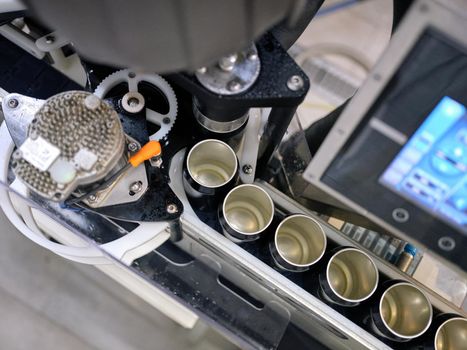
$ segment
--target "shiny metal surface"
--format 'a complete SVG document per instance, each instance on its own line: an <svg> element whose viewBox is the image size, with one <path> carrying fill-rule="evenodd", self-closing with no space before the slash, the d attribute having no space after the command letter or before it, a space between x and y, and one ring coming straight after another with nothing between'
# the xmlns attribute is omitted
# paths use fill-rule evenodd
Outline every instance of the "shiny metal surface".
<svg viewBox="0 0 467 350"><path fill-rule="evenodd" d="M228 95L234 95L248 90L254 83L258 77L260 72L260 61L255 45L251 45L248 49L235 53L223 58L219 62L208 67L204 67L196 71L196 76L200 83L207 89L217 94Z"/></svg>
<svg viewBox="0 0 467 350"><path fill-rule="evenodd" d="M435 350L467 350L467 319L459 317L455 317L446 321L437 329L434 342Z"/></svg>
<svg viewBox="0 0 467 350"><path fill-rule="evenodd" d="M331 349L351 350L390 350L391 348L373 335L349 320L328 305L323 302L303 289L296 286L287 278L274 269L260 261L238 245L227 239L201 221L196 215L187 201L186 195L184 190L182 172L184 154L182 150L173 159L170 166L171 187L180 199L186 204L184 213L180 218L186 239L176 243L194 256L209 255L222 263L222 273L233 282L260 300L277 300L291 309L293 321ZM314 216L311 212L304 209L297 203L268 185L259 183L274 200L275 205L282 210L287 206L287 212L303 213L310 216ZM342 237L329 226L318 218L314 218L322 224L327 235L333 234L337 237Z"/></svg>
<svg viewBox="0 0 467 350"><path fill-rule="evenodd" d="M326 274L327 280L333 292L340 298L347 302L353 302L357 303L367 299L374 293L377 287L379 279L379 275L377 267L369 255L358 249L354 248L345 248L334 254L330 259L327 266Z"/></svg>
<svg viewBox="0 0 467 350"><path fill-rule="evenodd" d="M275 246L280 256L288 263L295 266L303 267L312 265L321 259L325 251L327 243L326 236L320 224L309 216L299 214L295 214L284 219L279 225L276 230L274 240Z"/></svg>
<svg viewBox="0 0 467 350"><path fill-rule="evenodd" d="M134 202L141 198L145 193L148 187L148 180L145 166L140 166L135 168L133 167L129 169L125 172L106 188L100 191L95 194L91 201L91 196L83 201L91 208L96 208L127 203ZM138 192L133 190L139 187ZM135 185L134 189L130 188Z"/></svg>
<svg viewBox="0 0 467 350"><path fill-rule="evenodd" d="M274 214L274 205L268 194L258 186L249 184L245 184L236 187L228 193L224 200L222 210L227 224L236 231L244 235L255 235L261 232L269 226L272 221Z"/></svg>
<svg viewBox="0 0 467 350"><path fill-rule="evenodd" d="M232 132L240 128L248 119L249 114L247 113L240 117L234 120L226 122L222 122L211 119L204 115L199 109L195 101L193 104L193 109L195 117L199 124L208 130L217 133L227 133Z"/></svg>
<svg viewBox="0 0 467 350"><path fill-rule="evenodd" d="M316 218L321 223L329 241L342 246L356 246L355 242L347 236L338 231L327 223L322 222L321 219L315 217L314 213L300 204L296 202L270 185L262 181L257 182L257 184L266 190L273 200L275 204L279 209L287 212L302 213ZM441 297L437 294L430 290L408 275L403 273L395 266L381 259L375 257L374 261L381 275L385 275L391 279L398 280L405 280L420 288L425 292L433 306L444 313L450 313L461 314L462 316L467 318L467 313L463 310Z"/></svg>
<svg viewBox="0 0 467 350"><path fill-rule="evenodd" d="M380 301L379 310L384 324L391 333L398 337L407 339L414 338L424 333L431 324L433 311L430 303L428 299L420 289L409 283L401 282L389 287L383 294Z"/></svg>
<svg viewBox="0 0 467 350"><path fill-rule="evenodd" d="M236 175L238 164L236 155L232 148L225 143L221 141L213 139L209 139L197 143L190 151L187 158L187 170L194 181L203 186L210 188L216 188L226 184Z"/></svg>
<svg viewBox="0 0 467 350"><path fill-rule="evenodd" d="M27 129L27 138L13 155L11 165L16 176L22 180L32 191L46 198L56 201L61 201L65 199L79 186L93 183L102 180L118 163L122 158L126 150L126 144L122 125L117 112L106 103L91 93L82 91L69 91L52 96L46 100L33 116Z"/></svg>
<svg viewBox="0 0 467 350"><path fill-rule="evenodd" d="M5 121L11 136L16 146L18 147L26 140L28 128L34 118L35 114L44 103L46 101L14 93L14 94L4 95L2 102L2 108ZM15 107L11 107L8 102L13 99L19 102Z"/></svg>

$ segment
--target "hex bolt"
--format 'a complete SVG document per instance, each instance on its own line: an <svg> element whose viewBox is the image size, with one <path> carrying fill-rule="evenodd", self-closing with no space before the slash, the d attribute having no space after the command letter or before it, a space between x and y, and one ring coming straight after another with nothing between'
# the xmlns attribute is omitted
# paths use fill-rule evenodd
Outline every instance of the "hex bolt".
<svg viewBox="0 0 467 350"><path fill-rule="evenodd" d="M159 156L154 156L156 157L152 157L150 160L151 165L154 167L160 168L162 165L163 161L161 157Z"/></svg>
<svg viewBox="0 0 467 350"><path fill-rule="evenodd" d="M135 194L141 191L143 187L143 185L141 181L136 181L131 184L129 188L130 192L134 193Z"/></svg>
<svg viewBox="0 0 467 350"><path fill-rule="evenodd" d="M227 86L228 90L232 92L236 92L240 90L242 88L242 84L237 80L233 80L229 82Z"/></svg>
<svg viewBox="0 0 467 350"><path fill-rule="evenodd" d="M242 168L242 170L244 173L249 175L253 173L253 167L249 164L245 164Z"/></svg>
<svg viewBox="0 0 467 350"><path fill-rule="evenodd" d="M135 152L139 149L139 145L135 142L130 142L132 143L129 143L127 147L130 152Z"/></svg>
<svg viewBox="0 0 467 350"><path fill-rule="evenodd" d="M7 103L9 108L14 108L18 107L19 103L20 102L16 99L14 98L10 98L12 99L9 99Z"/></svg>
<svg viewBox="0 0 467 350"><path fill-rule="evenodd" d="M162 120L163 123L165 124L169 124L171 120L169 117L164 117Z"/></svg>
<svg viewBox="0 0 467 350"><path fill-rule="evenodd" d="M290 77L287 82L287 86L289 89L293 91L297 91L303 88L304 86L304 82L302 77L298 75L294 75Z"/></svg>
<svg viewBox="0 0 467 350"><path fill-rule="evenodd" d="M166 209L167 213L172 214L174 214L178 212L178 207L174 204L169 204Z"/></svg>
<svg viewBox="0 0 467 350"><path fill-rule="evenodd" d="M218 63L219 67L224 71L229 72L233 70L237 61L238 55L236 54L232 54L221 58Z"/></svg>

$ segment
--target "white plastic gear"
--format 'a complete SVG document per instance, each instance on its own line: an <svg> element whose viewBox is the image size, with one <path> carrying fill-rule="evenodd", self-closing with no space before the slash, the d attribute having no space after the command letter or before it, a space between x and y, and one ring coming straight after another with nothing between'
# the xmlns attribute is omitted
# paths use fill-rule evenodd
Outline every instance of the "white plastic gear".
<svg viewBox="0 0 467 350"><path fill-rule="evenodd" d="M172 88L166 80L157 74L151 73L139 73L129 69L124 69L115 72L105 78L95 89L94 94L100 98L105 98L106 94L114 87L122 83L128 83L129 92L138 92L138 84L141 82L146 82L158 88L165 96L169 105L169 110L166 114L162 114L146 107L146 120L157 125L161 128L155 133L149 136L151 140L160 140L166 136L174 125L176 119L178 106L176 96ZM166 117L171 121L167 123L162 122Z"/></svg>

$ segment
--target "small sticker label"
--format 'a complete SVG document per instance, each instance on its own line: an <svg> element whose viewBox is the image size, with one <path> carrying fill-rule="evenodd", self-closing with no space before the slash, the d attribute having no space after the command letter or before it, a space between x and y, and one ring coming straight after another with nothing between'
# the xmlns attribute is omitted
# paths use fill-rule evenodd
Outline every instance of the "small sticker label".
<svg viewBox="0 0 467 350"><path fill-rule="evenodd" d="M39 136L38 138L34 140L28 137L25 142L21 145L19 149L21 152L23 158L32 165L38 169L42 171L47 171L60 154L60 149L53 145L43 138Z"/></svg>
<svg viewBox="0 0 467 350"><path fill-rule="evenodd" d="M86 171L90 171L97 161L99 157L89 150L85 148L82 148L76 153L74 157L74 161L79 168L84 170Z"/></svg>

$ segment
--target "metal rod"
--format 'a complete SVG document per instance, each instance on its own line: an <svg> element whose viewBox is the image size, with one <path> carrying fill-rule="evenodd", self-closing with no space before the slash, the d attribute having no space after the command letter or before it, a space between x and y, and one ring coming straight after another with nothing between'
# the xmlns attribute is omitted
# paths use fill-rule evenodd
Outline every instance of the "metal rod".
<svg viewBox="0 0 467 350"><path fill-rule="evenodd" d="M180 241L183 237L183 232L181 223L179 219L177 219L169 222L170 235L170 239L172 242L176 242Z"/></svg>
<svg viewBox="0 0 467 350"><path fill-rule="evenodd" d="M268 172L268 166L269 162L272 158L274 153L279 146L286 131L295 113L298 106L292 107L274 107L272 108L262 136L260 142L260 151L257 168L257 177L264 179Z"/></svg>

